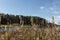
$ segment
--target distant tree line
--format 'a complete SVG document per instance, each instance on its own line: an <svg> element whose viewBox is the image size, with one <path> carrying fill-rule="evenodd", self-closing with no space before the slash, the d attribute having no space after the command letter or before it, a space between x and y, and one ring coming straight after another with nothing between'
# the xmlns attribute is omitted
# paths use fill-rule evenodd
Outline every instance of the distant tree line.
<svg viewBox="0 0 60 40"><path fill-rule="evenodd" d="M6 15L1 16L1 24L8 24L19 23L20 20L18 15L14 16L15 15L10 15L6 14Z"/></svg>
<svg viewBox="0 0 60 40"><path fill-rule="evenodd" d="M0 16L1 18L0 17L1 21L0 23L3 24L7 25L8 24L12 24L16 23L22 25L22 24L25 25L31 25L35 24L42 25L46 25L47 22L46 19L39 17L32 16L28 16L16 15L12 15L7 14Z"/></svg>

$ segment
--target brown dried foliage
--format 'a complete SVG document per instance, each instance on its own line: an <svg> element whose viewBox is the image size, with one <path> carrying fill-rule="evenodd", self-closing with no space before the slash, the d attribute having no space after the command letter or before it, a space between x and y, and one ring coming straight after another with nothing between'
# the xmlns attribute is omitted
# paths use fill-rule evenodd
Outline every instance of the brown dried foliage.
<svg viewBox="0 0 60 40"><path fill-rule="evenodd" d="M0 32L0 40L60 40L60 31L59 30L55 30L57 29L53 27L52 28L46 27L48 28L40 28L39 25L34 25L31 27L23 26L20 28L19 29L19 30L10 31L6 32Z"/></svg>

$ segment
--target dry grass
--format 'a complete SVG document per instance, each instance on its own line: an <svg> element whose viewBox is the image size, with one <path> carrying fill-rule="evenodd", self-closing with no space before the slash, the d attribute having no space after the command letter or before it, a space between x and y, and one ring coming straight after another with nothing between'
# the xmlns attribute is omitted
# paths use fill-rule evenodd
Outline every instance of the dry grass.
<svg viewBox="0 0 60 40"><path fill-rule="evenodd" d="M39 26L38 25L34 25L31 27L22 26L19 30L4 32L1 32L0 35L0 40L60 40L60 31L59 30L55 30L57 29L53 27L51 28L47 27L49 28L46 28L42 29L44 28L39 28Z"/></svg>

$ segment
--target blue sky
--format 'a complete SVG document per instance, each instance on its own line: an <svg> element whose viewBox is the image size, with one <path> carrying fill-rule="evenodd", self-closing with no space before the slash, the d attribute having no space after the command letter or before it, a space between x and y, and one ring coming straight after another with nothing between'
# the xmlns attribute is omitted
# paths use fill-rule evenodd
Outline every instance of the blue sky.
<svg viewBox="0 0 60 40"><path fill-rule="evenodd" d="M6 13L10 14L19 15L32 16L38 16L44 18L45 18L50 21L51 20L51 16L54 16L55 18L55 20L56 24L59 20L60 22L60 0L0 0L0 13L3 13L8 14Z"/></svg>

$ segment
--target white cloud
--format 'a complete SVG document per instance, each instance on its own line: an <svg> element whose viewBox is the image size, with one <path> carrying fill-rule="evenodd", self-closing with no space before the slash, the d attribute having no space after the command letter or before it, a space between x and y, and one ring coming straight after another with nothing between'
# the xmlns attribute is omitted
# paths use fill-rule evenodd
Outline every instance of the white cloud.
<svg viewBox="0 0 60 40"><path fill-rule="evenodd" d="M56 19L60 19L60 14L59 16L55 16Z"/></svg>
<svg viewBox="0 0 60 40"><path fill-rule="evenodd" d="M45 11L52 14L60 14L60 8L54 7L43 7L45 8L41 7L41 9L44 9L43 12Z"/></svg>
<svg viewBox="0 0 60 40"><path fill-rule="evenodd" d="M52 11L55 9L51 7L48 9Z"/></svg>
<svg viewBox="0 0 60 40"><path fill-rule="evenodd" d="M43 6L42 6L39 8L44 10L39 10L43 13L47 12L45 13L50 13L52 15L58 15L56 16L55 17L55 23L58 24L56 23L60 22L60 14L59 16L60 12L60 0L53 0L53 2L51 4ZM49 20L50 20L50 19L49 18Z"/></svg>
<svg viewBox="0 0 60 40"><path fill-rule="evenodd" d="M42 6L41 5L40 9L44 9L46 7Z"/></svg>
<svg viewBox="0 0 60 40"><path fill-rule="evenodd" d="M60 11L52 11L54 12L50 12L56 14L60 14Z"/></svg>
<svg viewBox="0 0 60 40"><path fill-rule="evenodd" d="M60 15L56 16L55 17L55 22L57 25L60 21Z"/></svg>

